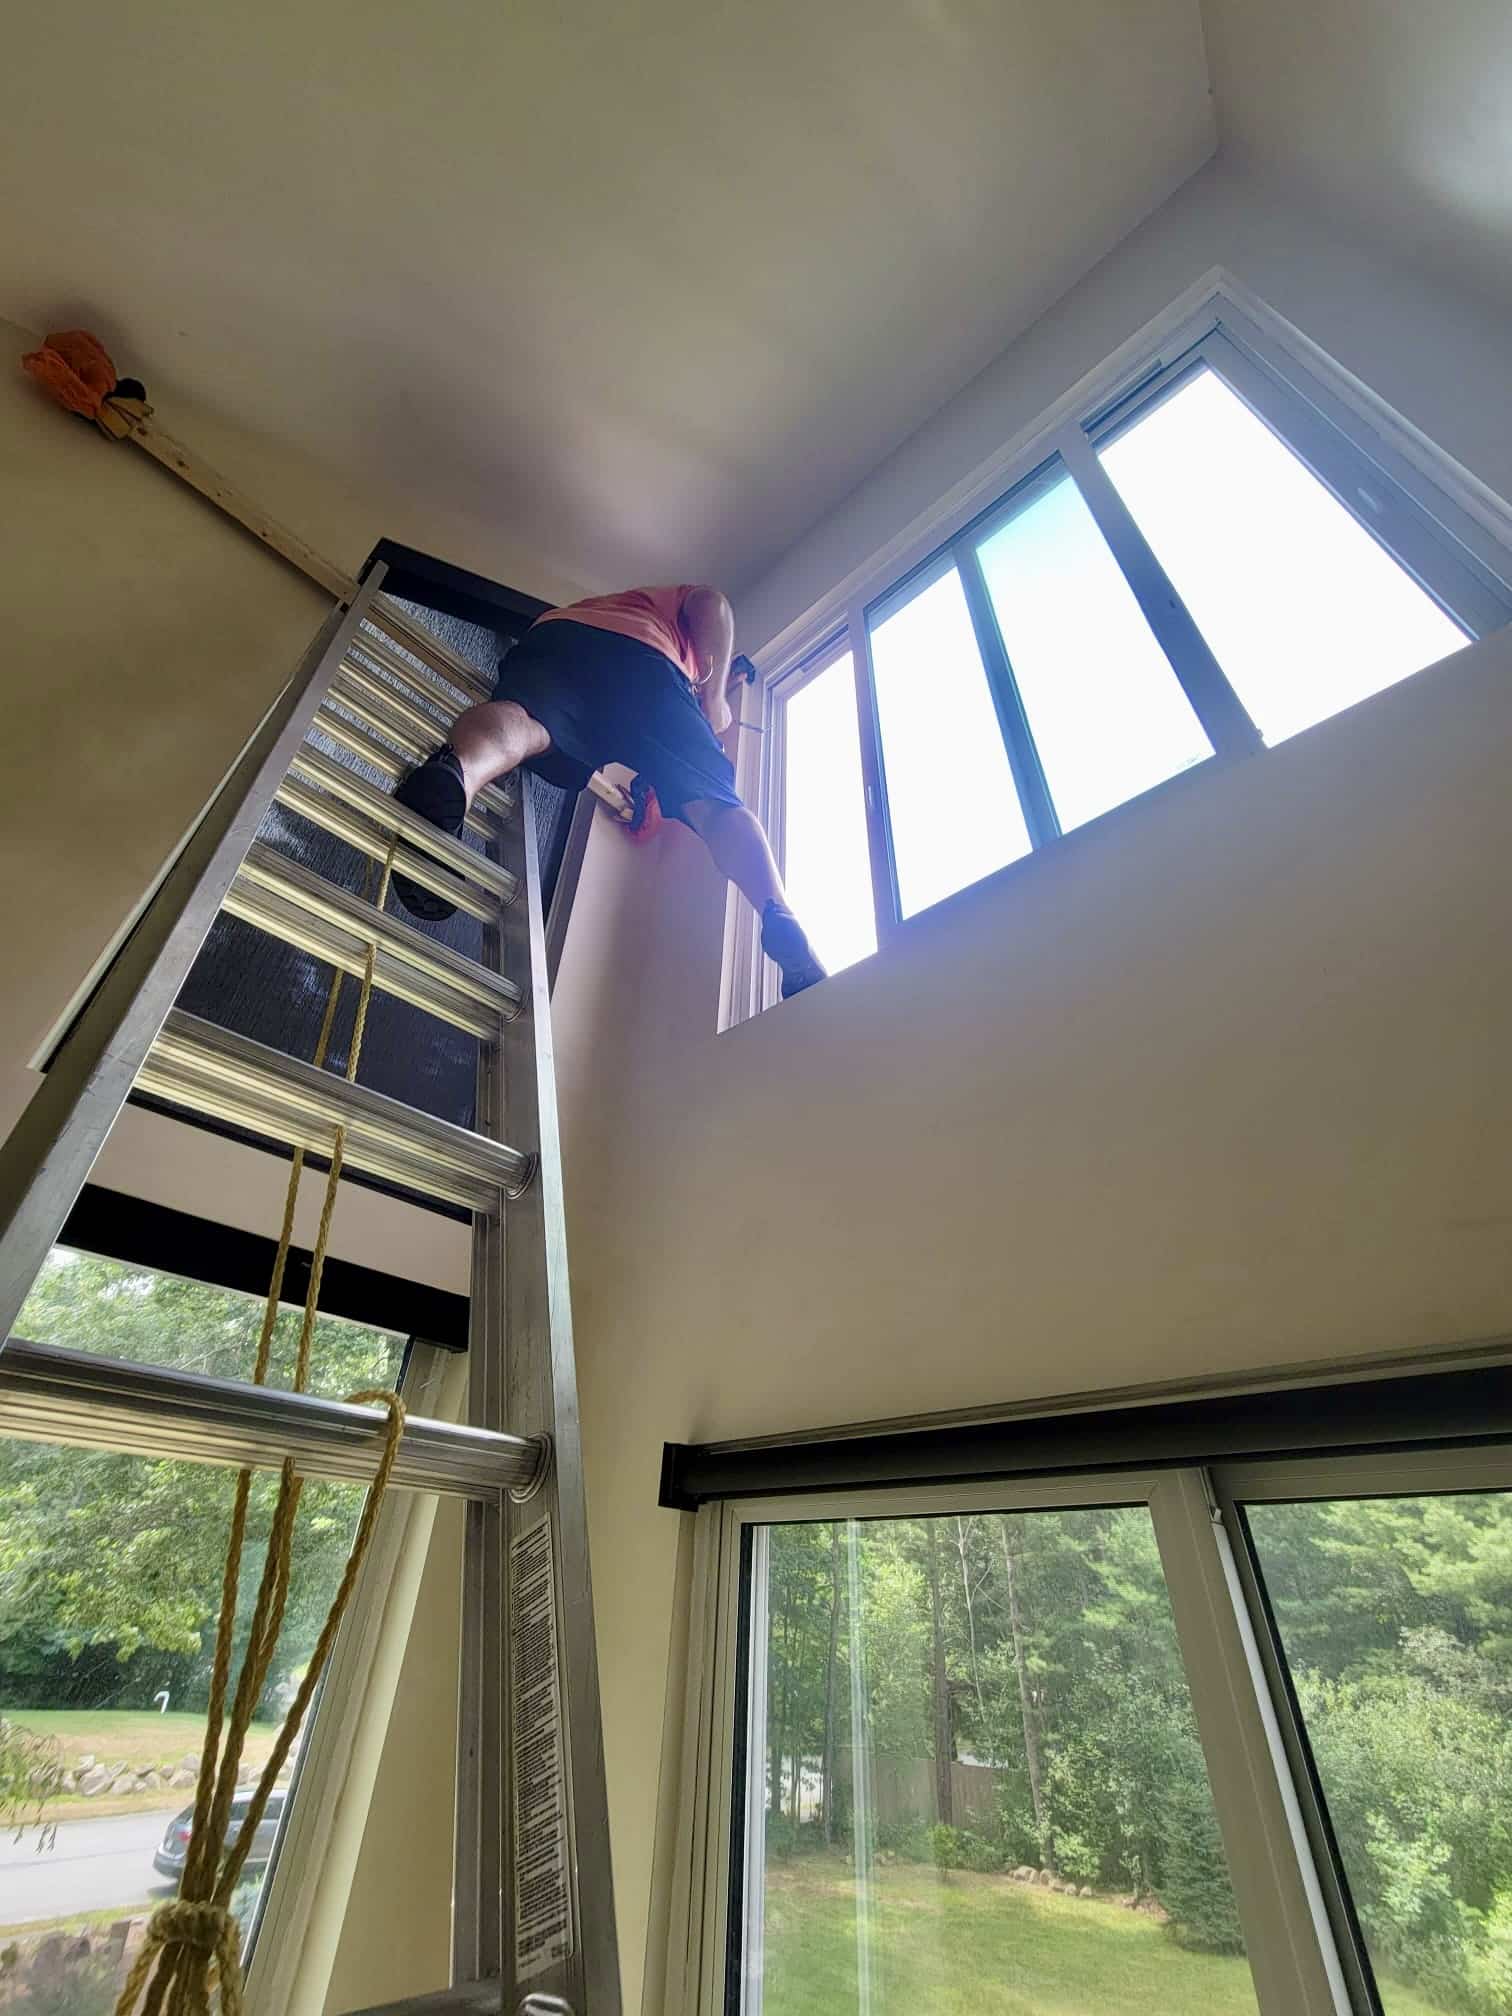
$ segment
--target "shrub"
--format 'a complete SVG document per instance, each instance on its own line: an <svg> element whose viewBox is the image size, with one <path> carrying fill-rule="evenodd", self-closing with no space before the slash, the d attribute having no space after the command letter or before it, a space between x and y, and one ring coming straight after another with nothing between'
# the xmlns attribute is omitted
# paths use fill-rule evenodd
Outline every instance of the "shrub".
<svg viewBox="0 0 1512 2016"><path fill-rule="evenodd" d="M1479 1940L1465 1955L1466 1987L1477 2016L1502 2016L1512 2005L1512 1890L1498 1893L1484 1922Z"/></svg>
<svg viewBox="0 0 1512 2016"><path fill-rule="evenodd" d="M931 1856L937 1867L943 1869L966 1869L981 1873L999 1873L1005 1867L1003 1853L996 1845L969 1831L939 1823L928 1829Z"/></svg>
<svg viewBox="0 0 1512 2016"><path fill-rule="evenodd" d="M890 1852L909 1862L927 1862L933 1860L932 1830L916 1816L908 1815L894 1820L879 1822L874 1832L874 1849L879 1852Z"/></svg>
<svg viewBox="0 0 1512 2016"><path fill-rule="evenodd" d="M1181 1772L1168 1784L1159 1804L1158 1820L1161 1854L1161 1875L1156 1894L1171 1918L1171 1933L1178 1943L1193 1950L1224 1954L1243 1954L1244 1942L1222 1846L1206 1782Z"/></svg>
<svg viewBox="0 0 1512 2016"><path fill-rule="evenodd" d="M0 1715L0 1826L18 1829L41 1822L48 1802L58 1794L62 1776L61 1749L54 1738L38 1736Z"/></svg>

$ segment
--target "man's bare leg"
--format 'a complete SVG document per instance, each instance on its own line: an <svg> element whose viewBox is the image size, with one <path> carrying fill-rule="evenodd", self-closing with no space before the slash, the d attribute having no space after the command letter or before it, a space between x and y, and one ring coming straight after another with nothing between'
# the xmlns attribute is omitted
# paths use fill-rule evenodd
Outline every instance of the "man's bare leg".
<svg viewBox="0 0 1512 2016"><path fill-rule="evenodd" d="M748 808L700 799L683 806L684 815L707 847L718 869L737 886L760 915L771 901L788 908L787 896L764 829Z"/></svg>
<svg viewBox="0 0 1512 2016"><path fill-rule="evenodd" d="M551 747L548 731L514 700L486 702L467 710L454 724L451 742L405 775L395 790L396 801L452 837L460 834L467 809L478 791ZM428 921L443 921L455 913L451 900L418 884L401 872L393 877L394 892L410 914Z"/></svg>
<svg viewBox="0 0 1512 2016"><path fill-rule="evenodd" d="M482 702L459 716L452 729L450 745L459 760L468 806L481 789L533 758L545 754L551 747L549 732L514 700Z"/></svg>
<svg viewBox="0 0 1512 2016"><path fill-rule="evenodd" d="M746 806L699 799L682 807L685 818L705 843L716 866L746 897L762 921L762 948L782 970L782 991L784 999L826 977L826 972L788 904L787 895L763 827Z"/></svg>

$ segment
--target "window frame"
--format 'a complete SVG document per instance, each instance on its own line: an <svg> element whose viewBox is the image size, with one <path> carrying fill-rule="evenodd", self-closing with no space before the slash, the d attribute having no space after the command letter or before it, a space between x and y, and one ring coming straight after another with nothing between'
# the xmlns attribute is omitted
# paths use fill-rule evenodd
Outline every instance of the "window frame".
<svg viewBox="0 0 1512 2016"><path fill-rule="evenodd" d="M760 1627L766 1536L774 1524L1147 1504L1150 1512L1262 2016L1382 2016L1380 2003L1243 1511L1245 1504L1512 1489L1512 1448L1503 1438L1469 1446L1293 1458L1254 1455L1223 1461L940 1484L864 1485L705 1502L695 1522L681 1793L664 2005L672 2016L761 2016L741 1991L759 1957L760 1922L742 1878L762 1850L762 1814L746 1810L747 1761L761 1720Z"/></svg>
<svg viewBox="0 0 1512 2016"><path fill-rule="evenodd" d="M1512 621L1512 508L1222 268L1214 268L981 467L800 619L756 652L759 760L741 750L742 795L757 806L782 863L781 707L788 681L801 680L820 654L852 649L879 951L906 925L899 898L870 652L870 625L909 586L952 564L958 566L1031 841L1031 851L981 880L1029 872L1036 856L1210 770L1266 752L1266 744L1098 459L1097 449L1143 416L1204 361L1215 370L1474 641ZM1211 756L1062 834L974 550L1057 460L1075 482L1213 747ZM720 1027L724 1029L774 1003L776 980L762 971L757 928L730 899ZM1373 513L1354 499L1374 470Z"/></svg>
<svg viewBox="0 0 1512 2016"><path fill-rule="evenodd" d="M1349 2000L1345 1973L1248 1618L1239 1602L1226 1538L1216 1519L1208 1474L1200 1465L942 1485L881 1487L724 1501L703 1507L697 1517L683 1781L664 2007L676 2016L761 2016L740 1994L751 1968L750 1910L736 1911L744 1868L761 1844L760 1818L745 1811L743 1767L760 1711L755 1645L763 1528L794 1522L1146 1505L1150 1512L1252 1972L1259 2016L1359 2016L1364 2005Z"/></svg>
<svg viewBox="0 0 1512 2016"><path fill-rule="evenodd" d="M1297 1459L1256 1459L1211 1468L1215 1518L1227 1536L1237 1597L1246 1612L1275 1718L1276 1731L1295 1792L1299 1819L1310 1845L1321 1894L1356 2011L1385 2016L1365 1938L1348 1885L1328 1806L1246 1508L1252 1505L1512 1491L1512 1447L1488 1444L1476 1448Z"/></svg>

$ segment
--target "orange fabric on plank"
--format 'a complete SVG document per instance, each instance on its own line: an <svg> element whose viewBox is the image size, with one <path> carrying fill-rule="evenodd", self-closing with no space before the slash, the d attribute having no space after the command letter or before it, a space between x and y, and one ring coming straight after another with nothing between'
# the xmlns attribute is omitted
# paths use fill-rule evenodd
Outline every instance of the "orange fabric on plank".
<svg viewBox="0 0 1512 2016"><path fill-rule="evenodd" d="M59 405L93 420L117 384L116 367L102 344L89 331L77 330L49 334L40 348L21 357L22 367L41 383Z"/></svg>
<svg viewBox="0 0 1512 2016"><path fill-rule="evenodd" d="M700 669L682 617L686 602L697 590L697 583L666 587L645 587L588 599L549 612L536 620L541 623L559 619L569 620L624 635L649 646L674 663L695 686L699 683Z"/></svg>

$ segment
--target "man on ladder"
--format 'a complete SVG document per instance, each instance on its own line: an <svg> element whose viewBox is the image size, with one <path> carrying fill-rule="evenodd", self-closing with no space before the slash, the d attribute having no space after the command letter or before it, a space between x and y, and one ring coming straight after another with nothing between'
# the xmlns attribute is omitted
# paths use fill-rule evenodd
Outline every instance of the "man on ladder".
<svg viewBox="0 0 1512 2016"><path fill-rule="evenodd" d="M738 797L732 765L718 739L731 723L733 616L726 596L705 585L635 589L574 604L545 614L502 662L494 697L457 718L450 742L410 773L395 790L399 802L449 834L460 835L466 811L479 790L522 765L576 794L605 763L622 762L655 790L662 810L699 834L719 870L741 890L760 916L762 949L780 968L784 1000L827 976L792 910L763 827ZM398 875L394 890L413 915L442 919L454 909L446 899Z"/></svg>

